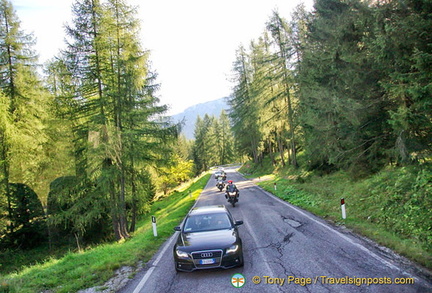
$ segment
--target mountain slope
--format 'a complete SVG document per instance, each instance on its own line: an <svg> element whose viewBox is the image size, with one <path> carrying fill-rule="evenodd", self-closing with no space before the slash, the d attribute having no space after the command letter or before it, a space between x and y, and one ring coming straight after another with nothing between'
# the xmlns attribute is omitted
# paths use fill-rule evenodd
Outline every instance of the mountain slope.
<svg viewBox="0 0 432 293"><path fill-rule="evenodd" d="M190 107L181 113L172 116L172 119L175 123L183 121L182 132L186 137L188 139L194 139L195 124L198 116L203 117L207 114L210 116L220 117L219 116L222 110L228 111L229 107L226 102L226 98L219 99L203 103L198 104Z"/></svg>

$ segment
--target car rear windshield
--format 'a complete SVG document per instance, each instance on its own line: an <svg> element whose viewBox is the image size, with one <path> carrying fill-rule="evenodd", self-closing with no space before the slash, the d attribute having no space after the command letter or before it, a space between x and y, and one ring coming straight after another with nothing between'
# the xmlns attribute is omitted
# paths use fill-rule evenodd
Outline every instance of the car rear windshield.
<svg viewBox="0 0 432 293"><path fill-rule="evenodd" d="M184 228L184 232L189 233L206 231L226 229L231 229L232 225L227 214L225 213L216 213L214 214L192 215L188 217L185 223Z"/></svg>

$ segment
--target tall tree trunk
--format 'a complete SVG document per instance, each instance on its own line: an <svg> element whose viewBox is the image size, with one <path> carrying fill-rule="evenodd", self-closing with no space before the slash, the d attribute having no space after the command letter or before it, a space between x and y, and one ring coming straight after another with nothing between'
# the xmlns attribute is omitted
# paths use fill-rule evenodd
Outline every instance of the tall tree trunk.
<svg viewBox="0 0 432 293"><path fill-rule="evenodd" d="M291 98L289 81L286 69L284 69L284 78L286 96L288 108L288 114L287 112L289 125L290 141L290 147L291 163L294 167L298 167L298 166L296 155L295 136L294 125L293 110ZM286 57L284 53L282 53L283 59L286 60ZM286 61L284 61L284 68L287 66Z"/></svg>
<svg viewBox="0 0 432 293"><path fill-rule="evenodd" d="M133 173L131 176L132 198L132 202L131 213L132 213L131 217L130 232L134 232L135 230L137 214L138 207L137 206L138 201L137 198L137 190L135 182L135 177Z"/></svg>
<svg viewBox="0 0 432 293"><path fill-rule="evenodd" d="M8 153L7 140L5 132L2 129L0 132L0 139L1 149L0 156L1 154L0 161L3 167L1 168L3 175L2 173L3 181L2 179L3 190L2 190L6 196L7 202L7 208L8 218L11 219L12 217L11 196L10 192L9 177L9 159L7 153ZM9 228L9 232L13 233L14 232L14 228L12 222L11 222L8 228Z"/></svg>
<svg viewBox="0 0 432 293"><path fill-rule="evenodd" d="M3 167L2 169L3 173L3 180L4 190L7 200L7 204L8 216L10 220L12 217L11 198L9 180L9 169L8 142L4 128L1 133L1 159ZM12 54L12 49L10 43L7 46L7 63L9 74L9 81L7 86L9 91L8 96L10 98L9 113L13 115L16 109L16 94L15 81L13 61ZM10 34L9 19L5 12L4 15L5 27L6 31L5 33L7 37ZM11 222L8 230L12 233L14 232L14 228L12 222Z"/></svg>
<svg viewBox="0 0 432 293"><path fill-rule="evenodd" d="M269 151L269 155L271 159L272 163L272 165L275 165L276 164L275 157L273 152L273 148L271 140L271 136L269 135L267 139L268 140L267 144L268 142Z"/></svg>
<svg viewBox="0 0 432 293"><path fill-rule="evenodd" d="M120 184L119 205L119 216L120 228L122 236L122 238L129 238L129 235L127 229L128 226L127 221L126 213L125 192L125 174L124 169L122 166Z"/></svg>
<svg viewBox="0 0 432 293"><path fill-rule="evenodd" d="M278 148L280 155L282 166L284 166L286 165L285 161L284 152L285 149L283 145L282 136L281 134L276 134L277 138L278 146Z"/></svg>
<svg viewBox="0 0 432 293"><path fill-rule="evenodd" d="M283 41L282 34L281 32L283 27L283 21L276 12L275 15L277 21L276 34L277 41L281 56L283 72L283 80L285 92L286 99L288 108L287 115L289 125L290 141L290 152L291 158L290 162L293 166L298 167L296 155L295 138L294 124L293 109L290 91L290 85L288 73L288 65L287 63L288 57L285 51L285 45Z"/></svg>

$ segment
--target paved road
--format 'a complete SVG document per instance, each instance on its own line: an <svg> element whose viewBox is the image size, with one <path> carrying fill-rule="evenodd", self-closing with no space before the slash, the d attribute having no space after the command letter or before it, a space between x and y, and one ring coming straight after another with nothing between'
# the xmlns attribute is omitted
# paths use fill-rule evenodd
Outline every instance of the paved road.
<svg viewBox="0 0 432 293"><path fill-rule="evenodd" d="M288 204L272 196L233 170L227 170L228 179L234 180L241 192L238 205L234 208L228 205L223 194L216 189L214 177L210 179L205 189L197 202L197 206L220 204L226 204L236 220L244 220L244 225L238 227L243 240L245 267L227 270L206 270L189 273L177 273L174 268L172 250L177 233L165 243L146 268L132 279L120 293L182 292L329 292L432 292L432 279L418 272L414 267L402 262L399 258L386 250L378 248L371 243L340 228L331 226L321 219ZM230 279L237 272L245 276L245 285L241 288L234 288ZM380 284L351 284L361 281ZM402 285L394 282L415 283ZM256 282L261 281L257 285L251 280L255 277Z"/></svg>

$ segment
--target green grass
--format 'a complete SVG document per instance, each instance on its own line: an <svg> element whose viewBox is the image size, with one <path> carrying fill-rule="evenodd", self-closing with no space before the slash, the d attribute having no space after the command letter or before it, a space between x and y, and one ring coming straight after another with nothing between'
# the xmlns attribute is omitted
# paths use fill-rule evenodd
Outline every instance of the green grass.
<svg viewBox="0 0 432 293"><path fill-rule="evenodd" d="M80 253L67 253L64 257L49 259L43 263L27 267L18 272L0 276L0 293L27 293L42 292L49 289L51 293L72 292L102 284L112 277L115 270L123 266L136 266L139 261L147 262L159 248L173 233L173 228L179 224L190 209L208 181L211 175L207 174L198 179L193 184L181 191L176 191L169 196L161 199L153 204L150 212L139 221L137 230L130 239L122 242L105 244L88 249ZM157 216L158 237L154 237L151 222L151 215Z"/></svg>
<svg viewBox="0 0 432 293"><path fill-rule="evenodd" d="M5 275L22 270L23 267L27 266L31 266L36 264L45 263L47 259L54 258L60 258L66 254L71 251L71 247L76 247L76 244L63 239L64 241L60 245L54 246L50 248L48 244L45 244L30 250L10 249L4 250L0 252L0 276Z"/></svg>
<svg viewBox="0 0 432 293"><path fill-rule="evenodd" d="M372 239L378 243L387 247L427 268L432 270L432 171L430 166L411 166L403 168L389 168L382 171L365 179L352 180L350 176L343 172L339 172L323 176L317 176L299 169L286 168L281 170L273 170L272 176L265 176L266 180L258 183L263 188L284 200L311 212L337 225L343 225L357 233ZM240 171L249 175L248 177L264 177L263 171L246 164ZM347 219L341 218L340 198L345 198ZM273 189L276 182L277 190ZM268 173L268 166L264 168Z"/></svg>

